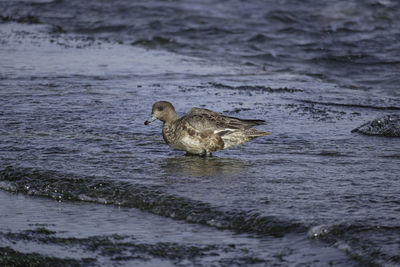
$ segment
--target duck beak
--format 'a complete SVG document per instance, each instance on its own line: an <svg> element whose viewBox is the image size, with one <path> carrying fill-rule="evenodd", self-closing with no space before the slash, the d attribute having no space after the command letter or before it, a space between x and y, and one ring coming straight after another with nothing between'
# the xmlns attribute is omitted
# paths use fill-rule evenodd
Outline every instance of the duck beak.
<svg viewBox="0 0 400 267"><path fill-rule="evenodd" d="M144 125L148 125L149 124L155 120L157 119L153 114L149 119L144 122Z"/></svg>

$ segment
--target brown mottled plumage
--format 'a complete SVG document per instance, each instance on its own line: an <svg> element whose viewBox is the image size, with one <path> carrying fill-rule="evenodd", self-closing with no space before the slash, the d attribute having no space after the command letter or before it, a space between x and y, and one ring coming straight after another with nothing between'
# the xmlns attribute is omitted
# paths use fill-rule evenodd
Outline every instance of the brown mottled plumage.
<svg viewBox="0 0 400 267"><path fill-rule="evenodd" d="M164 123L162 131L164 140L170 147L186 151L191 154L206 155L211 155L212 152L224 149L247 142L257 137L270 135L268 132L260 131L252 127L266 123L262 120L245 120L228 116L205 109L199 108L192 108L189 113L179 118L172 104L165 101L160 101L153 105L151 118L144 123L146 125L157 119L161 120Z"/></svg>

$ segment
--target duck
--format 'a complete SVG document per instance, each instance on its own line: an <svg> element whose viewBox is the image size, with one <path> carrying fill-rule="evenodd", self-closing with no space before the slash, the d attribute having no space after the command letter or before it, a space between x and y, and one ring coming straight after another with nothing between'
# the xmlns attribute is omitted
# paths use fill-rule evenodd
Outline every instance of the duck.
<svg viewBox="0 0 400 267"><path fill-rule="evenodd" d="M153 104L150 118L144 122L145 126L158 119L163 122L162 135L165 142L172 148L185 151L189 154L204 156L211 156L213 151L214 152L230 148L247 142L257 137L266 136L270 135L269 132L257 130L252 126L264 125L266 121L255 119L242 119L228 116L203 108L193 108L185 115L179 118L173 105L167 101L159 101Z"/></svg>

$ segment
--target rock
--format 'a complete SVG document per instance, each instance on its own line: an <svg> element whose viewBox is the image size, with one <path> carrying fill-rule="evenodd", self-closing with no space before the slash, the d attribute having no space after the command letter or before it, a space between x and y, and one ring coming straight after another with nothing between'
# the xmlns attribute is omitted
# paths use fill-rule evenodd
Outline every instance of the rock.
<svg viewBox="0 0 400 267"><path fill-rule="evenodd" d="M356 132L361 133L367 135L375 135L389 137L400 137L400 115L388 115L381 117L366 123L352 130L351 132Z"/></svg>

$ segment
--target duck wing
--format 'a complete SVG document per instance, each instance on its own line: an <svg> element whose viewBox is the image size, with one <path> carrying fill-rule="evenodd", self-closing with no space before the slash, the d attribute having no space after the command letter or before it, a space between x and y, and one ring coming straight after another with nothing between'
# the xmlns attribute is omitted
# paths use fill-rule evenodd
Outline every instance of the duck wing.
<svg viewBox="0 0 400 267"><path fill-rule="evenodd" d="M265 124L265 120L253 120L241 119L234 117L227 116L220 113L214 112L210 110L201 108L192 108L188 114L181 118L191 125L196 130L201 132L207 130L213 130L214 133L218 133L220 135L235 131L247 129L257 125L261 125Z"/></svg>

